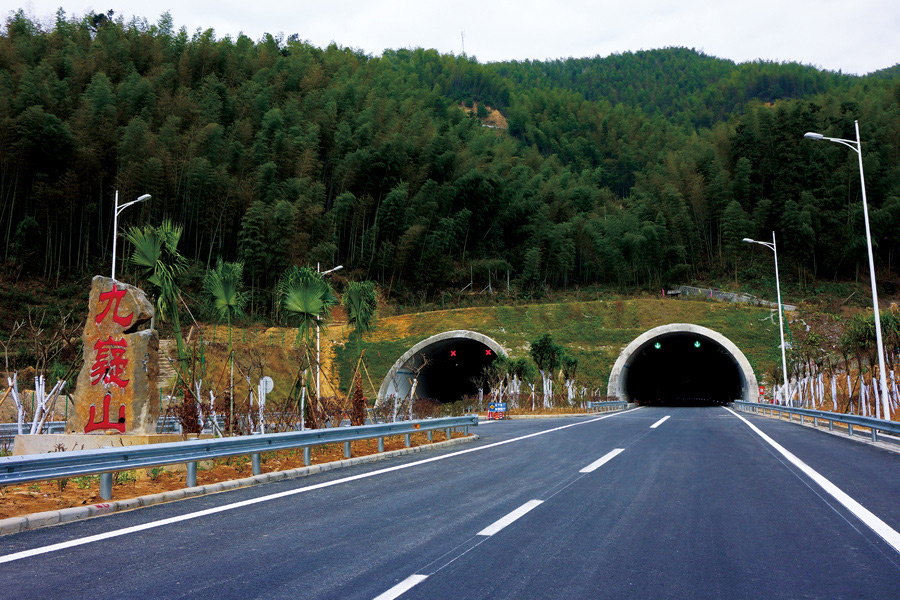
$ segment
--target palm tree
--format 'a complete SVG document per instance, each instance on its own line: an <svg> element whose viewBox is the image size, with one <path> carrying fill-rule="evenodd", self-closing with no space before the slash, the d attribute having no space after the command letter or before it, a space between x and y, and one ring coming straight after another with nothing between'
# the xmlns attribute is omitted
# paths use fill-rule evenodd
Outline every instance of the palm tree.
<svg viewBox="0 0 900 600"><path fill-rule="evenodd" d="M311 329L325 320L329 309L336 304L337 300L332 293L329 285L320 274L307 267L298 268L294 266L286 272L277 285L276 292L278 300L276 307L277 312L298 324L298 339L302 335L308 344Z"/></svg>
<svg viewBox="0 0 900 600"><path fill-rule="evenodd" d="M179 318L178 303L180 299L180 289L176 279L183 274L187 266L187 260L178 252L177 248L183 229L167 220L157 227L147 226L142 228L132 227L126 235L126 239L131 243L134 249L131 259L132 264L142 268L142 275L151 286L155 297L155 309L161 320L171 319L173 326L173 334L176 341L179 363L178 376L183 379L186 356Z"/></svg>
<svg viewBox="0 0 900 600"><path fill-rule="evenodd" d="M349 325L355 330L361 355L362 334L370 331L374 326L377 303L374 282L370 281L351 282L342 298L342 303L347 312Z"/></svg>
<svg viewBox="0 0 900 600"><path fill-rule="evenodd" d="M247 294L243 290L243 262L223 263L219 258L216 268L207 272L204 278L204 287L212 300L214 309L219 315L220 323L223 318L227 321L228 329L228 353L230 369L229 397L230 403L229 427L233 418L233 364L232 341L232 322L234 318L244 315L243 309L247 301Z"/></svg>
<svg viewBox="0 0 900 600"><path fill-rule="evenodd" d="M374 282L365 281L363 282L351 282L342 298L342 303L347 312L349 325L355 330L360 358L362 362L362 334L371 330L374 325L377 303ZM366 407L362 390L362 381L357 364L357 373L354 381L353 404L353 425L365 425Z"/></svg>
<svg viewBox="0 0 900 600"><path fill-rule="evenodd" d="M212 300L214 309L218 313L220 320L225 319L229 328L229 350L231 346L231 327L233 319L244 315L243 309L246 304L248 296L243 290L243 262L224 263L219 259L216 268L207 272L203 280L204 287Z"/></svg>
<svg viewBox="0 0 900 600"><path fill-rule="evenodd" d="M336 304L337 300L333 294L329 285L321 274L306 267L298 268L294 266L283 275L276 288L276 311L278 315L287 317L288 321L295 321L298 325L297 341L302 336L308 349L310 342L309 335L313 327L318 325L324 321L330 308ZM301 400L300 413L303 420L304 405L303 400L306 391L301 391ZM300 377L301 382L306 376L306 369ZM302 390L305 383L301 383Z"/></svg>

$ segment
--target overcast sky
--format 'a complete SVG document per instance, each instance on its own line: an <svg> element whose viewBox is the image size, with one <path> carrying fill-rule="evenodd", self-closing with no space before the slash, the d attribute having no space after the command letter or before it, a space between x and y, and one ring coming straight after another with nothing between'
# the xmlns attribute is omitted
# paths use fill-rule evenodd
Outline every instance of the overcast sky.
<svg viewBox="0 0 900 600"><path fill-rule="evenodd" d="M153 23L168 9L177 27L186 26L189 32L213 27L218 38L242 32L257 41L265 32L299 36L320 47L333 42L377 55L387 48L435 48L441 52L459 54L463 51L483 62L510 60L584 57L673 46L692 47L711 55L740 62L758 59L798 62L845 73L863 74L900 63L900 0L758 0L737 2L733 0L479 0L433 1L427 0L181 0L146 0L135 2L106 0L102 5L93 0L29 0L18 4L37 19L50 19L60 5L70 16L113 9L118 14L143 16Z"/></svg>

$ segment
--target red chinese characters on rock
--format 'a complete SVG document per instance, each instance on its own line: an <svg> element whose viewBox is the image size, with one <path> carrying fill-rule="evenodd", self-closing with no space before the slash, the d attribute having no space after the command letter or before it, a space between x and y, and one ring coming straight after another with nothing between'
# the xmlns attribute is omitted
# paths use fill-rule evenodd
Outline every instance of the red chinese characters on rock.
<svg viewBox="0 0 900 600"><path fill-rule="evenodd" d="M73 394L72 409L66 427L66 434L137 435L154 435L159 414L159 391L157 381L159 377L159 334L152 327L154 312L153 304L141 289L121 281L99 275L92 278L87 313L82 336L83 362Z"/></svg>
<svg viewBox="0 0 900 600"><path fill-rule="evenodd" d="M103 414L100 421L96 422L96 406L92 404L89 410L89 418L84 430L85 434L97 430L115 429L121 432L125 432L125 405L120 403L117 421L110 420L110 405L112 398L109 388L111 385L123 390L128 386L129 380L125 378L128 366L128 360L125 356L128 346L127 339L110 335L106 340L100 339L93 345L94 357L90 371L90 383L91 387L101 384L108 389L102 400ZM114 284L110 291L99 293L99 304L105 303L101 310L99 305L95 322L99 325L109 317L115 325L125 328L132 324L134 317L133 312L123 316L119 314L120 304L128 291Z"/></svg>
<svg viewBox="0 0 900 600"><path fill-rule="evenodd" d="M127 327L131 325L134 317L133 313L123 316L118 315L119 306L122 299L126 294L126 289L120 290L114 283L112 291L104 292L99 294L99 301L106 301L106 305L102 312L98 313L95 319L97 323L101 323L105 319L114 303L112 318L114 322L123 327Z"/></svg>
<svg viewBox="0 0 900 600"><path fill-rule="evenodd" d="M85 434L97 430L115 429L122 433L125 433L125 408L124 404L120 405L119 410L118 419L115 423L110 421L110 411L111 395L107 392L103 399L103 415L101 421L95 423L96 413L96 407L92 404L89 411L89 420L84 429Z"/></svg>
<svg viewBox="0 0 900 600"><path fill-rule="evenodd" d="M122 378L127 367L128 361L124 356L127 346L127 341L123 339L117 341L110 338L104 341L99 339L94 345L95 353L95 359L91 367L91 386L96 385L101 382L106 385L113 384L123 389L128 385L128 380Z"/></svg>

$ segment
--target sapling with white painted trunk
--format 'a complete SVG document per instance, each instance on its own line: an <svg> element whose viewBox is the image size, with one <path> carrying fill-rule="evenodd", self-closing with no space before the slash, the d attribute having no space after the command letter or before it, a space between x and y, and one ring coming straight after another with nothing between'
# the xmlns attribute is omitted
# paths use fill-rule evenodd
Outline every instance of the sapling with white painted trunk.
<svg viewBox="0 0 900 600"><path fill-rule="evenodd" d="M45 379L43 374L35 378L34 414L30 434L34 435L41 432L44 423L47 417L51 412L66 383L64 380L58 380L48 395L45 391Z"/></svg>
<svg viewBox="0 0 900 600"><path fill-rule="evenodd" d="M17 410L17 432L20 436L23 434L25 406L22 404L18 389L17 372L13 372L12 378L7 377L7 380L10 392L9 393L13 400Z"/></svg>
<svg viewBox="0 0 900 600"><path fill-rule="evenodd" d="M565 382L565 386L567 390L567 399L570 406L575 403L575 379L579 360L567 354L563 354L561 358L562 371Z"/></svg>
<svg viewBox="0 0 900 600"><path fill-rule="evenodd" d="M539 338L531 343L529 350L531 356L537 366L541 376L543 385L543 403L545 408L549 408L552 397L552 375L560 367L560 361L563 351L561 347L553 341L551 334L546 333Z"/></svg>

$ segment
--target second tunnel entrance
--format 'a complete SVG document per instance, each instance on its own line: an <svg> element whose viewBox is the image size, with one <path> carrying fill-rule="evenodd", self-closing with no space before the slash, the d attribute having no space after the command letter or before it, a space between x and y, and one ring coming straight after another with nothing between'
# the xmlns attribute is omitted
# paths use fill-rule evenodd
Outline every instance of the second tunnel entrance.
<svg viewBox="0 0 900 600"><path fill-rule="evenodd" d="M479 384L474 381L498 355L506 355L505 350L491 338L471 331L457 330L436 335L417 344L402 356L394 365L382 384L379 393L379 401L392 396L405 399L411 392L414 379L416 381L415 397L436 400L442 403L453 402L478 393Z"/></svg>
<svg viewBox="0 0 900 600"><path fill-rule="evenodd" d="M612 370L607 395L642 404L677 405L708 404L721 404L740 399L755 401L758 396L756 377L746 358L736 346L723 336L706 328L688 324L674 324L653 329L639 336L623 351Z"/></svg>

